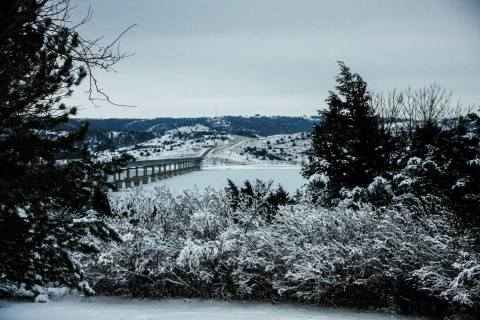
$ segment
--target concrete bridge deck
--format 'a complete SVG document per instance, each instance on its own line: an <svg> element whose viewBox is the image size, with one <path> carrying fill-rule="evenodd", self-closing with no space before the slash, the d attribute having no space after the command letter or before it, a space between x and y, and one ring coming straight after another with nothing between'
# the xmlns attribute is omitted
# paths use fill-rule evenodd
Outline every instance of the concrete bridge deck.
<svg viewBox="0 0 480 320"><path fill-rule="evenodd" d="M123 189L148 183L174 176L186 173L200 169L203 155L198 157L191 157L167 159L149 160L133 161L129 162L126 167L121 169L121 171L107 177L107 181L113 183L118 189Z"/></svg>
<svg viewBox="0 0 480 320"><path fill-rule="evenodd" d="M120 172L107 177L107 181L113 183L117 188L122 189L145 184L177 175L183 174L200 169L201 167L202 160L209 157L219 150L224 150L240 143L246 139L245 137L238 137L229 144L218 146L213 146L204 151L202 154L196 157L169 158L154 160L142 160L129 162L125 168L122 168Z"/></svg>

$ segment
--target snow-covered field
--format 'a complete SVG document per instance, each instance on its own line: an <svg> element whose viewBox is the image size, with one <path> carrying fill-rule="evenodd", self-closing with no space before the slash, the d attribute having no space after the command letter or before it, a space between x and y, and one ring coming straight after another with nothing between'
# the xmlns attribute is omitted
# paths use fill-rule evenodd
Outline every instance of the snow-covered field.
<svg viewBox="0 0 480 320"><path fill-rule="evenodd" d="M97 297L90 300L82 300L78 298L67 298L44 304L24 302L12 302L0 301L0 320L179 320L254 320L258 319L265 320L348 320L367 320L408 319L400 316L377 313L368 313L354 310L321 308L280 304L276 305L259 303L224 302L205 300L190 300L178 299L156 300L144 300Z"/></svg>
<svg viewBox="0 0 480 320"><path fill-rule="evenodd" d="M220 166L203 168L199 171L195 171L187 174L172 177L167 179L144 185L142 188L147 189L151 189L161 186L165 186L176 193L186 189L197 189L202 190L208 187L211 187L216 189L225 187L227 184L227 179L231 179L235 184L240 185L246 180L254 181L256 179L267 181L272 180L275 186L281 184L287 192L292 193L305 184L306 180L301 175L299 166Z"/></svg>

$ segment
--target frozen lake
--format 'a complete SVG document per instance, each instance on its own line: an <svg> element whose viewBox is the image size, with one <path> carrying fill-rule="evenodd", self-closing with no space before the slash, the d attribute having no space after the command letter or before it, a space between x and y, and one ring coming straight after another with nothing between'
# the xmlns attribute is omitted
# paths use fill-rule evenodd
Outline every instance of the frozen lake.
<svg viewBox="0 0 480 320"><path fill-rule="evenodd" d="M321 308L282 304L275 305L263 303L219 302L221 301L172 299L158 300L144 300L96 297L88 301L83 301L79 298L67 298L45 304L25 302L8 302L0 300L0 320L120 320L245 320L335 320L367 320L408 319L403 317L379 313L368 313L354 310Z"/></svg>
<svg viewBox="0 0 480 320"><path fill-rule="evenodd" d="M273 180L275 188L279 183L290 193L296 192L294 191L303 185L306 181L301 175L301 168L298 166L230 166L226 167L208 167L198 171L194 171L183 175L176 176L163 180L143 185L142 188L149 189L160 186L165 186L176 192L184 190L197 188L201 190L207 187L222 188L227 185L227 179L231 179L235 184L240 185L247 179L251 181L257 179L266 180Z"/></svg>

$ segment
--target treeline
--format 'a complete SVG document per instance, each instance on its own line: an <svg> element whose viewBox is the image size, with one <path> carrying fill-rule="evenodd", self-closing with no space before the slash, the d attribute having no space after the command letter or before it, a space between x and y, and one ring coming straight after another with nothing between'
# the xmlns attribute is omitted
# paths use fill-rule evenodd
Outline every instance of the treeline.
<svg viewBox="0 0 480 320"><path fill-rule="evenodd" d="M89 121L92 130L105 131L146 132L151 132L157 134L161 134L169 130L175 129L184 126L188 126L203 125L219 133L230 134L235 134L254 137L259 136L267 136L277 134L289 134L301 132L309 132L320 119L317 115L311 118L301 117L275 116L253 116L249 117L239 116L223 116L221 117L174 118L136 119L72 119L67 123L62 125L60 128L69 129L75 129L81 126L82 122Z"/></svg>
<svg viewBox="0 0 480 320"><path fill-rule="evenodd" d="M426 215L444 210L454 214L455 222L477 234L480 226L480 119L477 114L465 112L465 108L451 102L451 95L439 86L435 85L415 90L394 91L386 96L373 95L368 91L366 82L340 62L340 73L337 79L336 91L332 91L327 100L328 108L320 113L325 121L315 126L312 135L312 147L308 153L308 159L304 165L303 174L311 180L309 190L317 203L328 206L333 206L347 201L352 208L364 202L379 206L404 205L416 212Z"/></svg>

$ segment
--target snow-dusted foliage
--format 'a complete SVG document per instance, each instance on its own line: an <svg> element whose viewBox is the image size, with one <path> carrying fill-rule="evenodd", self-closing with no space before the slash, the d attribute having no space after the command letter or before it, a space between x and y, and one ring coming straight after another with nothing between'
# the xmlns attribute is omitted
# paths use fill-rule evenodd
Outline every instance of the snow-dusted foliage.
<svg viewBox="0 0 480 320"><path fill-rule="evenodd" d="M102 241L115 240L120 240L120 236L114 228L103 220L95 210L88 210L83 217L78 213L78 217L62 212L52 213L44 226L34 222L33 213L27 208L23 209L17 208L18 216L23 219L26 227L23 231L28 235L23 243L17 243L18 247L13 246L6 252L13 253L10 257L4 258L5 268L12 265L12 261L18 260L20 255L28 262L25 266L13 268L7 271L22 280L12 281L13 277L6 273L0 272L0 296L17 297L36 297L35 302L46 302L51 295L57 295L59 290L66 290L67 286L71 289L87 295L92 295L96 292L91 288L89 282L85 280L84 267L84 262L99 253ZM22 250L22 245L31 249L28 255Z"/></svg>
<svg viewBox="0 0 480 320"><path fill-rule="evenodd" d="M306 202L279 207L276 214L268 219L259 210L265 209L262 196L255 196L255 204L243 198L233 211L226 193L210 190L173 195L167 189L156 189L153 193L144 191L112 196L111 204L116 216L111 221L123 236L124 242L104 247L101 257L90 265L90 274L100 292L138 296L188 296L248 299L267 299L311 302L324 304L387 308L405 311L426 312L444 312L448 309L463 308L479 310L480 257L470 246L467 237L455 233L447 215L430 215L422 218L402 208L378 209L365 205L352 209L342 206L326 209ZM377 178L367 191L373 193L389 191L388 184ZM260 195L262 186L253 185Z"/></svg>

